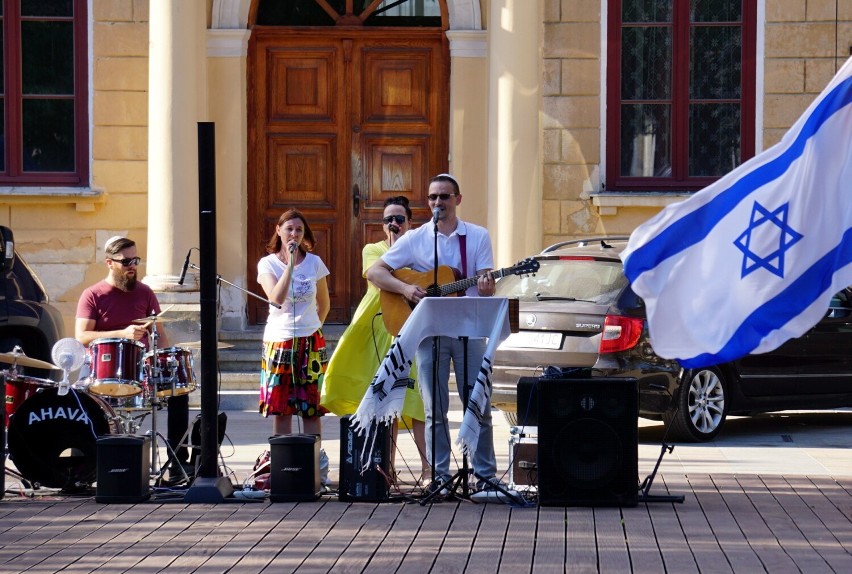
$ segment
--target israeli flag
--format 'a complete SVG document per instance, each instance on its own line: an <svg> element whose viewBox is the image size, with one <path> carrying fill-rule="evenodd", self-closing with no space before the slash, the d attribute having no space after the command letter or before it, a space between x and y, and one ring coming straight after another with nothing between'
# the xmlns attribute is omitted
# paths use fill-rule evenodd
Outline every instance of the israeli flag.
<svg viewBox="0 0 852 574"><path fill-rule="evenodd" d="M787 340L801 336L825 315L832 295L852 283L852 57L779 142L683 202L669 206L634 231L622 256L626 275L646 305L650 339L655 352L665 358L678 359L687 369L730 361L747 354L772 351Z"/></svg>

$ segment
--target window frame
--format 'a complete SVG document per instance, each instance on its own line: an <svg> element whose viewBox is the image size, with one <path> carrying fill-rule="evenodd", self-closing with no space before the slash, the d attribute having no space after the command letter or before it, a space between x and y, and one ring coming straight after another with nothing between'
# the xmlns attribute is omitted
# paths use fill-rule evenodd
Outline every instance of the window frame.
<svg viewBox="0 0 852 574"><path fill-rule="evenodd" d="M21 22L29 20L45 21L50 20L67 21L67 17L60 18L46 17L20 17L20 2L3 2L2 26L3 30L4 116L6 144L4 148L5 169L0 172L0 186L60 186L83 187L89 184L89 120L88 99L89 94L88 77L88 0L72 0L73 12L72 21L74 53L73 64L74 91L72 95L74 111L74 170L65 172L24 172L22 159L23 135L22 52Z"/></svg>
<svg viewBox="0 0 852 574"><path fill-rule="evenodd" d="M688 132L690 43L689 2L673 2L672 27L672 95L671 99L672 131L671 155L672 177L646 177L624 176L619 173L622 153L621 130L621 108L622 0L610 0L608 8L607 41L606 156L606 178L604 183L606 191L698 191L725 175L688 177L688 167L690 136ZM757 9L754 1L742 0L742 18L740 26L742 32L740 114L740 165L755 155ZM703 21L697 25L707 25Z"/></svg>

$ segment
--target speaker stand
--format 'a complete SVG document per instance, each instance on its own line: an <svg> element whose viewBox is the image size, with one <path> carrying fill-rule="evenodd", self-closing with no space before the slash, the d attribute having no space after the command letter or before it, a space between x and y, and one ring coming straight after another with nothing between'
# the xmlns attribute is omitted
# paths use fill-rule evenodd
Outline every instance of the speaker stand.
<svg viewBox="0 0 852 574"><path fill-rule="evenodd" d="M640 493L638 499L638 503L647 502L684 503L684 495L657 495L649 494L650 490L659 467L666 452L672 453L674 446L663 442L661 446L661 451L654 468L651 474L645 479L640 487Z"/></svg>
<svg viewBox="0 0 852 574"><path fill-rule="evenodd" d="M219 476L221 477L197 477L190 488L186 492L183 500L187 503L219 503L224 502L224 499L232 496L234 491L233 486L228 478Z"/></svg>

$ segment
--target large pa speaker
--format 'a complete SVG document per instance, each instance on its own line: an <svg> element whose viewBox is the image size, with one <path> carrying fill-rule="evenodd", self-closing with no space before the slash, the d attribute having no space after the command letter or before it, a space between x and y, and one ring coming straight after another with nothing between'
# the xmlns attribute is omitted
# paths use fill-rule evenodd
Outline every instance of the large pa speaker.
<svg viewBox="0 0 852 574"><path fill-rule="evenodd" d="M636 378L588 378L578 379L541 377L538 383L538 452L539 506L636 506L638 502L638 391Z"/></svg>
<svg viewBox="0 0 852 574"><path fill-rule="evenodd" d="M0 446L3 450L3 456L4 464L5 466L6 454L6 429L8 422L8 415L6 411L9 399L6 394L6 373L0 373L0 391L5 400L2 410L4 420L0 426ZM0 499L4 498L5 490L5 469L4 472L0 473Z"/></svg>
<svg viewBox="0 0 852 574"><path fill-rule="evenodd" d="M379 502L389 500L390 459L393 455L390 432L387 424L373 423L370 430L369 439L365 440L366 435L355 432L351 425L351 416L345 416L340 419L340 465L339 500L348 502L353 501ZM364 451L372 448L366 470L362 473Z"/></svg>
<svg viewBox="0 0 852 574"><path fill-rule="evenodd" d="M150 473L151 438L147 436L125 435L107 435L97 438L97 476L95 501L101 503L136 503L150 499L149 477Z"/></svg>

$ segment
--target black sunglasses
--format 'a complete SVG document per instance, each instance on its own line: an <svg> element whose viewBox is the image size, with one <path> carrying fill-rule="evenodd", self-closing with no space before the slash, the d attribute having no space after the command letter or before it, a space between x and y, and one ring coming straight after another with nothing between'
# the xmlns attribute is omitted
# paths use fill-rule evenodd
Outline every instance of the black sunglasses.
<svg viewBox="0 0 852 574"><path fill-rule="evenodd" d="M141 258L137 256L138 257L118 259L111 258L112 261L121 263L123 267L128 267L132 265L137 265L141 262Z"/></svg>
<svg viewBox="0 0 852 574"><path fill-rule="evenodd" d="M400 215L390 215L383 218L383 224L390 224L391 222L395 222L401 225L406 221L406 216Z"/></svg>
<svg viewBox="0 0 852 574"><path fill-rule="evenodd" d="M456 194L442 193L440 194L430 194L427 196L428 200L434 202L439 198L443 201L447 201L451 197L458 195Z"/></svg>

